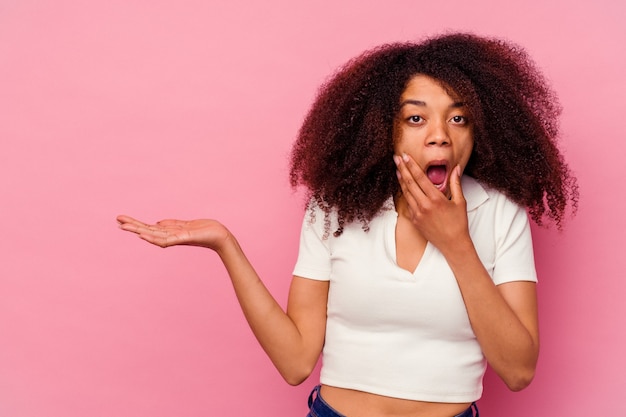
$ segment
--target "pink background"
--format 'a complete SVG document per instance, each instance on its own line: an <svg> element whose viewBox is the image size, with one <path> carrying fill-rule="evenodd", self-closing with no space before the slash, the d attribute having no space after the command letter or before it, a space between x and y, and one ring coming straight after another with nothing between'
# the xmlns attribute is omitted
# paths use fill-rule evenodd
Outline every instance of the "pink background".
<svg viewBox="0 0 626 417"><path fill-rule="evenodd" d="M164 217L218 217L234 231L269 288L284 306L297 246L303 200L288 187L287 164L290 145L319 84L340 64L365 49L384 42L411 39L453 28L509 38L525 46L552 82L564 105L562 147L581 184L580 211L563 232L535 228L541 316L542 352L535 382L522 393L510 393L491 372L486 376L486 394L480 402L483 416L559 416L616 415L624 412L625 371L626 258L624 254L626 129L624 106L626 102L625 7L622 0L505 2L500 0L375 2L371 1L136 1L4 0L0 2L0 204L2 231L0 246L0 415L15 417L148 416L304 416L307 393L317 381L317 374L295 389L283 382L248 330L222 267L214 254L195 248L160 250L118 230L114 218L124 212L152 222Z"/></svg>

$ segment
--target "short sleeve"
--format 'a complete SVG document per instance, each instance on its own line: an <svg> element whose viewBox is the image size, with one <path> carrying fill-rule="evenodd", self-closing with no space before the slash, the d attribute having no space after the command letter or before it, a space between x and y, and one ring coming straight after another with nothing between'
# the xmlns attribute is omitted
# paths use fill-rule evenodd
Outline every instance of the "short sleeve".
<svg viewBox="0 0 626 417"><path fill-rule="evenodd" d="M293 275L316 280L325 281L330 280L331 266L330 251L328 245L328 241L323 239L324 233L324 212L315 206L316 213L312 219L307 211L304 217L301 232L298 256Z"/></svg>
<svg viewBox="0 0 626 417"><path fill-rule="evenodd" d="M496 211L497 230L496 235L496 252L493 279L496 285L516 281L528 281L537 282L537 276L535 266L531 231L528 216L524 208L506 199Z"/></svg>

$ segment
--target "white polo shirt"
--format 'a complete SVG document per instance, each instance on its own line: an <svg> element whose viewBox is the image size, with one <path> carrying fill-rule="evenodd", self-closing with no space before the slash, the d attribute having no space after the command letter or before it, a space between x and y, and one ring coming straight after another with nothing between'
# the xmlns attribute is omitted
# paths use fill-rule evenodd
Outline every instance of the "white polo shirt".
<svg viewBox="0 0 626 417"><path fill-rule="evenodd" d="M327 323L321 377L322 384L404 399L438 402L471 402L480 398L486 361L470 325L466 309L456 280L443 255L429 242L416 269L413 273L399 267L396 262L395 233L397 215L391 198L384 208L370 223L368 232L364 232L359 221L345 225L343 234L336 238L331 234L337 227L336 215L330 215L331 226L329 238L323 240L325 212L315 207L315 221L311 223L308 212L303 222L299 254L293 275L309 279L330 281L327 314ZM467 204L470 234L480 258L496 285L513 281L537 281L527 212L499 192L484 188L474 179L463 176L462 185Z"/></svg>

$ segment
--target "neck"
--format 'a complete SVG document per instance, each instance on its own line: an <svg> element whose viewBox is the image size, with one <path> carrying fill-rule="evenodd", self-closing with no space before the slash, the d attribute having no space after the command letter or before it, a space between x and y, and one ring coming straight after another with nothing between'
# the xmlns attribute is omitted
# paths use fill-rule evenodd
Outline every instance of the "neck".
<svg viewBox="0 0 626 417"><path fill-rule="evenodd" d="M394 198L395 209L399 216L405 217L408 218L410 217L410 213L407 200L406 199L402 193L403 192L399 192Z"/></svg>

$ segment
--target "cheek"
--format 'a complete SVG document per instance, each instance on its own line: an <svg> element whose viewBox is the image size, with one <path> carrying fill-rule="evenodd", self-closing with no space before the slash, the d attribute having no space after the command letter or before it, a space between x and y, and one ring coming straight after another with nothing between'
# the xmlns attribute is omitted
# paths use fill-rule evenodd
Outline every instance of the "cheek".
<svg viewBox="0 0 626 417"><path fill-rule="evenodd" d="M394 144L394 153L399 154L403 152L407 152L408 150L408 148L404 142L400 141L395 141Z"/></svg>
<svg viewBox="0 0 626 417"><path fill-rule="evenodd" d="M403 137L402 132L397 123L397 121L394 125L392 133L392 137L394 150L398 148L398 147L402 142Z"/></svg>
<svg viewBox="0 0 626 417"><path fill-rule="evenodd" d="M394 132L393 143L393 148L395 153L398 153L404 150L406 150L407 146L407 142L405 137L400 130L396 132Z"/></svg>
<svg viewBox="0 0 626 417"><path fill-rule="evenodd" d="M403 150L407 152L407 154L409 150L415 150L418 145L423 144L423 138L416 131L409 128L402 129L401 127L394 129L393 138L394 151Z"/></svg>
<svg viewBox="0 0 626 417"><path fill-rule="evenodd" d="M460 156L460 160L462 161L464 165L468 165L467 164L471 156L473 149L473 141L470 141L465 147L464 145L462 152Z"/></svg>
<svg viewBox="0 0 626 417"><path fill-rule="evenodd" d="M412 157L417 163L420 159L423 153L421 147L417 145L416 141L405 139L396 140L394 143L394 153L398 155L405 153Z"/></svg>

